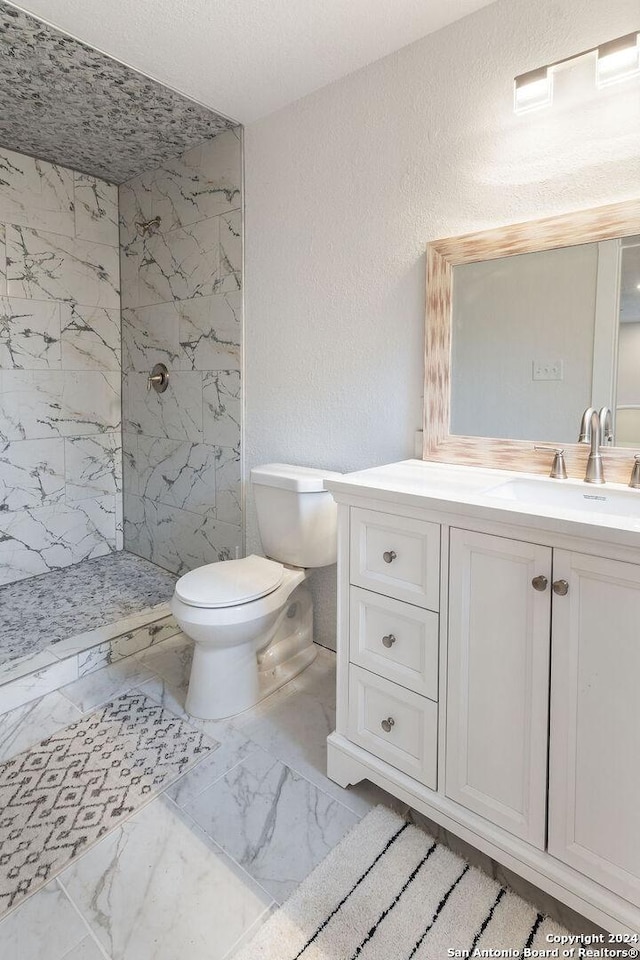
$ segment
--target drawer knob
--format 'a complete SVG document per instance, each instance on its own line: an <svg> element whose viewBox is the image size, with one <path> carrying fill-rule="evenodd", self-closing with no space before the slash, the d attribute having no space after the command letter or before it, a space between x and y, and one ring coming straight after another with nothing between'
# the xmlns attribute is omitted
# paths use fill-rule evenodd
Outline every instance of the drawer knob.
<svg viewBox="0 0 640 960"><path fill-rule="evenodd" d="M389 564L396 559L397 555L395 551L391 550L392 551L385 551L383 554L383 559L385 563Z"/></svg>
<svg viewBox="0 0 640 960"><path fill-rule="evenodd" d="M535 590L541 592L545 591L548 585L548 579L544 575L540 575L532 578L532 585Z"/></svg>
<svg viewBox="0 0 640 960"><path fill-rule="evenodd" d="M561 596L566 596L569 590L569 583L563 579L559 579L552 584L552 587L555 594Z"/></svg>
<svg viewBox="0 0 640 960"><path fill-rule="evenodd" d="M381 722L381 726L384 732L389 733L394 725L395 723L394 718L390 717Z"/></svg>
<svg viewBox="0 0 640 960"><path fill-rule="evenodd" d="M390 648L396 641L396 637L392 634L383 636L382 641L383 645L387 648Z"/></svg>

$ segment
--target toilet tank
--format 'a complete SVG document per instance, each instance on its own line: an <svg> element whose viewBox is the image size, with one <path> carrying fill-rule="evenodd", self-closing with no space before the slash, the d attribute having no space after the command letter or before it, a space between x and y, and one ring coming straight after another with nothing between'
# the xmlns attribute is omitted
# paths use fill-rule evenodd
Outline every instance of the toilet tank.
<svg viewBox="0 0 640 960"><path fill-rule="evenodd" d="M332 496L324 487L324 479L340 477L339 473L312 468L275 463L254 468L251 473L259 530L263 549L267 557L295 566L307 568L321 567L335 563L337 558L337 506Z"/></svg>

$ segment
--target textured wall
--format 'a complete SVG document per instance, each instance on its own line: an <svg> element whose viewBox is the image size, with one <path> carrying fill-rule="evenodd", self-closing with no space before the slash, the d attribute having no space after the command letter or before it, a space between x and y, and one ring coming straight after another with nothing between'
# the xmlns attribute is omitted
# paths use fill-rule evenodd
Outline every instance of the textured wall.
<svg viewBox="0 0 640 960"><path fill-rule="evenodd" d="M125 462L125 548L177 573L214 560L233 558L242 544L242 516L240 483L241 371L241 133L228 131L120 187L123 351L123 414ZM164 362L170 371L169 388L161 394L145 389L148 375L155 363ZM137 224L160 217L160 224L143 234Z"/></svg>
<svg viewBox="0 0 640 960"><path fill-rule="evenodd" d="M637 0L538 0L500 0L471 17L402 50L245 129L246 204L246 466L277 459L348 471L413 455L413 433L420 427L422 402L425 244L436 238L637 196L640 179L640 100L637 81L596 93L591 59L557 76L557 99L552 109L517 117L512 110L513 76L640 27ZM335 570L314 574L318 639L330 644L335 632L332 610ZM248 548L258 547L254 518L249 510Z"/></svg>
<svg viewBox="0 0 640 960"><path fill-rule="evenodd" d="M9 582L121 548L120 323L117 205L117 189L106 182L0 148L0 583Z"/></svg>

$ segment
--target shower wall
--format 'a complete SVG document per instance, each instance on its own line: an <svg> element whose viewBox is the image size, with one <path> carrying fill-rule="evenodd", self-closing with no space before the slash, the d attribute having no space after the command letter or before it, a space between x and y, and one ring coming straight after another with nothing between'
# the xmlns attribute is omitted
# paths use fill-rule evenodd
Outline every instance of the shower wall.
<svg viewBox="0 0 640 960"><path fill-rule="evenodd" d="M176 573L216 560L234 558L242 548L242 516L240 462L241 420L242 245L241 236L241 131L234 128L119 186L121 248L123 363L124 530L125 548ZM147 391L147 377L156 362L166 363L170 377L167 392Z"/></svg>
<svg viewBox="0 0 640 960"><path fill-rule="evenodd" d="M10 582L121 549L121 387L117 188L102 180L0 148L0 583Z"/></svg>

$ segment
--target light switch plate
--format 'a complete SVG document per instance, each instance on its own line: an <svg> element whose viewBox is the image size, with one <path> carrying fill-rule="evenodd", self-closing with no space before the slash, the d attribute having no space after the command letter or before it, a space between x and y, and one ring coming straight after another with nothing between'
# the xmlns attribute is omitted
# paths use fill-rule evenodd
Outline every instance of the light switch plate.
<svg viewBox="0 0 640 960"><path fill-rule="evenodd" d="M563 360L532 360L532 381L563 381Z"/></svg>

